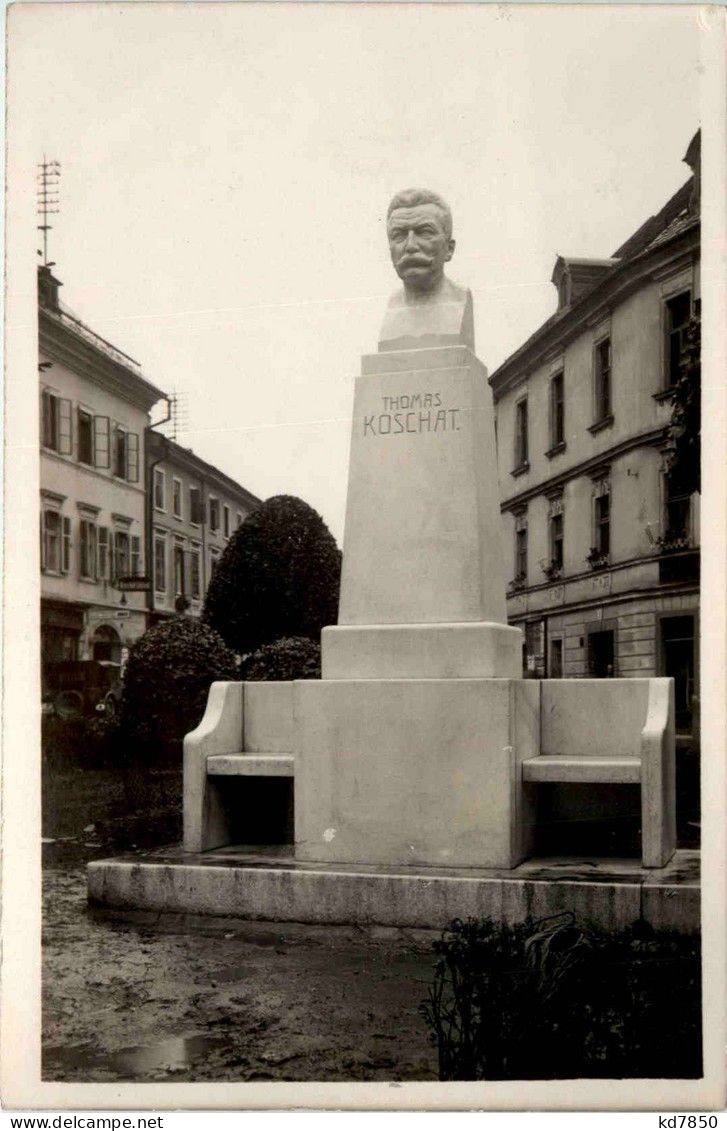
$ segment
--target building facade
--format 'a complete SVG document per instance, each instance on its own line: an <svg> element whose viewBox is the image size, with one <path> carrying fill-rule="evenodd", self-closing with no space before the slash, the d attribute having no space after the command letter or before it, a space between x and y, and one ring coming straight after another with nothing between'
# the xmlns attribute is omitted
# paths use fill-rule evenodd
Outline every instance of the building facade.
<svg viewBox="0 0 727 1131"><path fill-rule="evenodd" d="M148 545L147 574L152 581L149 599L149 609L152 621L181 609L195 616L200 615L206 591L215 566L230 536L248 514L260 505L260 500L223 473L168 437L150 430L146 444L147 524Z"/></svg>
<svg viewBox="0 0 727 1131"><path fill-rule="evenodd" d="M46 266L39 273L40 491L41 600L41 637L43 662L88 659L122 661L123 649L143 633L147 625L146 596L143 592L122 593L118 586L119 578L143 574L146 550L145 525L145 436L151 407L166 395L144 377L138 364L85 326L58 301L59 282Z"/></svg>
<svg viewBox="0 0 727 1131"><path fill-rule="evenodd" d="M696 732L698 664L699 549L699 497L682 488L667 466L667 431L684 335L699 303L699 135L695 135L685 159L693 171L691 179L612 256L597 261L559 257L552 276L558 295L558 311L492 374L506 558L509 564L508 619L525 630L525 669L532 675L548 678L668 675L676 680L677 731L687 739Z"/></svg>

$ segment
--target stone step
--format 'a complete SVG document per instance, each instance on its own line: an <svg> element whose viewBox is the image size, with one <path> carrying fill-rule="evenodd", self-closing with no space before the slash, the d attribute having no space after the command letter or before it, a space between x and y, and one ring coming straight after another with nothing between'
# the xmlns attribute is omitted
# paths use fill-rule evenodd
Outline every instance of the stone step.
<svg viewBox="0 0 727 1131"><path fill-rule="evenodd" d="M528 782L575 783L641 783L641 759L637 756L607 756L540 755L522 762L522 780Z"/></svg>
<svg viewBox="0 0 727 1131"><path fill-rule="evenodd" d="M290 753L255 753L240 752L235 753L207 756L207 775L212 776L244 776L267 777L294 777L294 755Z"/></svg>

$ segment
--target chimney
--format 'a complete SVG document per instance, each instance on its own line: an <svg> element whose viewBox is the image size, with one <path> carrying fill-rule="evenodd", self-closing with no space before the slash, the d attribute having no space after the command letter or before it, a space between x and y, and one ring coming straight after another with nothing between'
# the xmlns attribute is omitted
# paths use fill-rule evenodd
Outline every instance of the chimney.
<svg viewBox="0 0 727 1131"><path fill-rule="evenodd" d="M688 207L690 214L699 215L701 200L701 130L698 130L692 139L683 160L691 168L693 175L693 184Z"/></svg>
<svg viewBox="0 0 727 1131"><path fill-rule="evenodd" d="M48 308L56 310L59 309L59 301L58 294L59 288L63 285L59 280L55 278L50 269L50 265L38 266L38 295L39 303Z"/></svg>

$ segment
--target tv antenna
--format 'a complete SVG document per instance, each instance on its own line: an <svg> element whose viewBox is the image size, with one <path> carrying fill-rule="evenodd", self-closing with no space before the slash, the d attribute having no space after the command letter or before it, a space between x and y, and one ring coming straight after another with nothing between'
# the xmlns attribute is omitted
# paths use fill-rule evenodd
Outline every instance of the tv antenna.
<svg viewBox="0 0 727 1131"><path fill-rule="evenodd" d="M170 409L170 422L171 439L177 442L180 434L189 430L189 425L187 393L172 392L169 397Z"/></svg>
<svg viewBox="0 0 727 1131"><path fill-rule="evenodd" d="M38 165L37 182L37 211L43 222L36 226L43 234L43 250L37 253L43 257L43 266L54 266L48 262L48 232L53 228L48 222L48 217L59 213L59 186L61 167L58 161L48 161L44 155L43 161Z"/></svg>

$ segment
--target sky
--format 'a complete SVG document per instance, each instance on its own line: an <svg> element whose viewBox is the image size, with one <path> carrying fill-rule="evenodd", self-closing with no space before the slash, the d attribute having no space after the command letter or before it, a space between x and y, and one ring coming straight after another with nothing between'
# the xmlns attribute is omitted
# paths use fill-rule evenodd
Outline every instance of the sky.
<svg viewBox="0 0 727 1131"><path fill-rule="evenodd" d="M451 203L457 247L448 274L474 292L477 353L491 372L555 310L556 296L550 277L557 254L607 257L689 177L683 157L699 122L699 10L693 7L558 7L392 4L23 4L11 10L9 78L23 126L10 134L12 168L26 171L31 204L37 163L45 156L61 162L60 207L48 243L64 302L92 328L139 361L149 381L182 399L179 440L262 498L281 493L298 495L315 507L342 542L353 387L363 353L374 352L387 297L399 285L388 257L384 214L393 192L415 184L433 188Z"/></svg>

